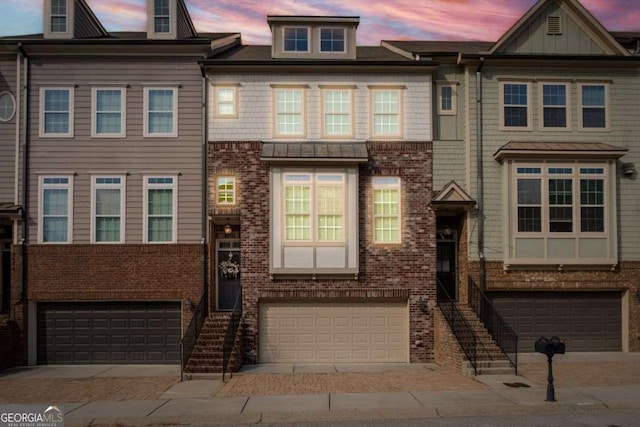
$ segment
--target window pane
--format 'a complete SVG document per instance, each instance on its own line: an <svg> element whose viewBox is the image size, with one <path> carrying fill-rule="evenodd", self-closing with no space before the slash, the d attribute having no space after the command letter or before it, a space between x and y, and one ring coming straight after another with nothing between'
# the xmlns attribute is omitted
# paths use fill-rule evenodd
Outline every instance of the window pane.
<svg viewBox="0 0 640 427"><path fill-rule="evenodd" d="M304 52L308 51L308 32L307 28L294 27L284 28L284 51L295 51Z"/></svg>
<svg viewBox="0 0 640 427"><path fill-rule="evenodd" d="M149 133L173 133L173 113L149 113Z"/></svg>
<svg viewBox="0 0 640 427"><path fill-rule="evenodd" d="M518 204L541 204L541 179L518 179Z"/></svg>
<svg viewBox="0 0 640 427"><path fill-rule="evenodd" d="M524 205L541 205L541 179L518 179L517 185L518 213L518 231L525 232L538 232L542 230L541 211L541 206L521 206Z"/></svg>
<svg viewBox="0 0 640 427"><path fill-rule="evenodd" d="M122 132L121 125L121 117L120 113L97 113L96 118L96 132L99 134L118 134Z"/></svg>
<svg viewBox="0 0 640 427"><path fill-rule="evenodd" d="M67 242L68 238L68 217L43 217L43 241L46 243L62 243Z"/></svg>
<svg viewBox="0 0 640 427"><path fill-rule="evenodd" d="M148 189L148 215L172 215L173 209L173 189Z"/></svg>
<svg viewBox="0 0 640 427"><path fill-rule="evenodd" d="M45 113L44 117L45 125L44 129L45 133L49 133L54 134L60 133L64 134L69 133L69 113Z"/></svg>
<svg viewBox="0 0 640 427"><path fill-rule="evenodd" d="M606 114L604 108L583 108L583 128L602 128L606 127Z"/></svg>
<svg viewBox="0 0 640 427"><path fill-rule="evenodd" d="M524 127L528 126L527 107L504 107L504 126L515 127Z"/></svg>
<svg viewBox="0 0 640 427"><path fill-rule="evenodd" d="M543 106L566 106L566 86L562 85L543 85Z"/></svg>
<svg viewBox="0 0 640 427"><path fill-rule="evenodd" d="M504 126L511 127L524 127L528 126L528 101L527 84L503 84Z"/></svg>
<svg viewBox="0 0 640 427"><path fill-rule="evenodd" d="M604 207L581 207L581 232L604 232Z"/></svg>
<svg viewBox="0 0 640 427"><path fill-rule="evenodd" d="M96 220L96 227L95 236L96 242L120 242L120 217L96 217L95 222Z"/></svg>
<svg viewBox="0 0 640 427"><path fill-rule="evenodd" d="M588 106L605 107L605 87L601 85L582 85L582 106Z"/></svg>
<svg viewBox="0 0 640 427"><path fill-rule="evenodd" d="M285 204L286 240L311 240L311 207L310 194L311 188L308 186L287 186L285 190Z"/></svg>
<svg viewBox="0 0 640 427"><path fill-rule="evenodd" d="M168 242L172 241L172 237L173 227L172 228L173 221L172 217L149 217L148 220L148 242Z"/></svg>
<svg viewBox="0 0 640 427"><path fill-rule="evenodd" d="M543 121L544 119L543 127L556 127L563 128L567 126L566 112L566 108L544 108L543 115Z"/></svg>
<svg viewBox="0 0 640 427"><path fill-rule="evenodd" d="M541 232L541 207L518 207L518 232Z"/></svg>
<svg viewBox="0 0 640 427"><path fill-rule="evenodd" d="M64 16L55 16L51 17L51 32L59 32L63 33L66 32L66 17Z"/></svg>
<svg viewBox="0 0 640 427"><path fill-rule="evenodd" d="M586 232L604 232L604 180L600 179L581 179L580 184L581 219L581 231Z"/></svg>
<svg viewBox="0 0 640 427"><path fill-rule="evenodd" d="M173 90L161 90L156 89L148 91L149 103L149 111L173 111Z"/></svg>
<svg viewBox="0 0 640 427"><path fill-rule="evenodd" d="M66 1L68 0L51 0L51 14L54 15L66 15Z"/></svg>
<svg viewBox="0 0 640 427"><path fill-rule="evenodd" d="M43 215L49 216L52 215L64 216L68 215L68 189L43 189Z"/></svg>
<svg viewBox="0 0 640 427"><path fill-rule="evenodd" d="M95 195L96 199L96 215L111 215L120 216L120 203L121 195L119 189L96 189Z"/></svg>
<svg viewBox="0 0 640 427"><path fill-rule="evenodd" d="M235 204L234 193L235 179L231 177L219 177L217 180L217 190L218 194L217 201L218 204Z"/></svg>
<svg viewBox="0 0 640 427"><path fill-rule="evenodd" d="M452 109L452 88L449 86L443 86L439 89L441 89L441 111L451 111Z"/></svg>
<svg viewBox="0 0 640 427"><path fill-rule="evenodd" d="M69 111L69 96L70 94L69 90L61 90L49 89L44 91L45 103L45 111L51 111L56 112L65 111Z"/></svg>
<svg viewBox="0 0 640 427"><path fill-rule="evenodd" d="M14 115L16 106L15 101L12 95L6 92L1 94L0 95L0 120L5 121L9 120Z"/></svg>
<svg viewBox="0 0 640 427"><path fill-rule="evenodd" d="M169 4L169 0L155 0L154 3L154 14L157 15L169 15L170 13Z"/></svg>
<svg viewBox="0 0 640 427"><path fill-rule="evenodd" d="M322 52L341 52L345 51L344 37L345 33L344 29L338 28L323 28L320 32L320 38L321 36L320 44Z"/></svg>
<svg viewBox="0 0 640 427"><path fill-rule="evenodd" d="M398 189L376 189L374 192L374 241L377 243L396 243L400 241L399 230L399 225L400 221L399 217L400 207L400 193Z"/></svg>

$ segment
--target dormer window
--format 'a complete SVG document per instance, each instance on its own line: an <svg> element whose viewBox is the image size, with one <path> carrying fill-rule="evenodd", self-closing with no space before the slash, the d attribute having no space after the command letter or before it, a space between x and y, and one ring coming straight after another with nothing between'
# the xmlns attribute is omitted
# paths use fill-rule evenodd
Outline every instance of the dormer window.
<svg viewBox="0 0 640 427"><path fill-rule="evenodd" d="M283 27L284 35L284 52L309 52L309 28L305 27Z"/></svg>
<svg viewBox="0 0 640 427"><path fill-rule="evenodd" d="M171 32L170 23L170 0L154 0L154 32L160 34L165 34Z"/></svg>
<svg viewBox="0 0 640 427"><path fill-rule="evenodd" d="M67 33L67 0L51 0L51 33Z"/></svg>
<svg viewBox="0 0 640 427"><path fill-rule="evenodd" d="M345 52L345 28L320 28L320 52Z"/></svg>

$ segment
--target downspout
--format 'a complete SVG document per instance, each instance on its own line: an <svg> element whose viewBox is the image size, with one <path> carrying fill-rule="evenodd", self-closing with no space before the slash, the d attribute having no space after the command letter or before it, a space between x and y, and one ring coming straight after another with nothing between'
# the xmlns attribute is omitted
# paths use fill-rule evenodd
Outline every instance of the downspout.
<svg viewBox="0 0 640 427"><path fill-rule="evenodd" d="M202 161L201 159L202 177L201 189L202 205L202 222L201 226L202 232L201 240L202 248L201 260L202 298L206 298L207 313L209 313L209 300L208 285L207 281L208 277L207 255L208 231L208 161L208 89L206 73L202 64L200 64L200 69L202 77L202 131L203 135L201 153Z"/></svg>
<svg viewBox="0 0 640 427"><path fill-rule="evenodd" d="M18 42L18 48L24 59L25 66L23 70L24 74L24 86L19 90L24 91L22 110L23 108L23 129L24 141L22 154L22 226L20 244L20 271L19 276L20 282L19 286L20 294L19 302L25 303L26 299L27 274L26 257L26 247L28 232L28 170L29 164L28 159L30 136L30 129L28 116L29 112L29 94L31 69L29 57L22 44Z"/></svg>
<svg viewBox="0 0 640 427"><path fill-rule="evenodd" d="M483 207L484 203L483 196L484 192L483 173L483 142L482 138L483 134L482 121L482 69L484 65L485 58L480 56L480 63L476 71L476 108L477 134L476 138L477 170L477 187L478 243L479 267L479 284L481 289L486 289L486 270L484 248L484 212Z"/></svg>

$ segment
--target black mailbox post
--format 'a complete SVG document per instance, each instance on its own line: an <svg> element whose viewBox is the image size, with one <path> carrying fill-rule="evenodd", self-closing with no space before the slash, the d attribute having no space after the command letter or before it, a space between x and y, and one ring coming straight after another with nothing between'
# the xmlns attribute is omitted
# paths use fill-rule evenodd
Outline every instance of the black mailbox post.
<svg viewBox="0 0 640 427"><path fill-rule="evenodd" d="M555 392L553 383L552 360L553 355L558 354L565 354L565 345L557 336L553 336L550 340L545 337L540 337L535 343L535 351L547 355L548 363L548 379L547 396L546 401L553 402L555 401Z"/></svg>

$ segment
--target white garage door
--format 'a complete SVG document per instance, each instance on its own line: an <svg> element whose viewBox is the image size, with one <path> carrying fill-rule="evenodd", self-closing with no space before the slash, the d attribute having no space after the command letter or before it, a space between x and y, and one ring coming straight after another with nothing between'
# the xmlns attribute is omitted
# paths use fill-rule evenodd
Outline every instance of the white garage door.
<svg viewBox="0 0 640 427"><path fill-rule="evenodd" d="M259 330L260 342L259 363L301 363L408 362L408 316L406 303L380 303L376 304L348 303L261 303L260 307Z"/></svg>

